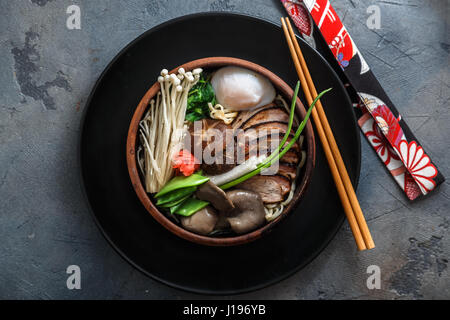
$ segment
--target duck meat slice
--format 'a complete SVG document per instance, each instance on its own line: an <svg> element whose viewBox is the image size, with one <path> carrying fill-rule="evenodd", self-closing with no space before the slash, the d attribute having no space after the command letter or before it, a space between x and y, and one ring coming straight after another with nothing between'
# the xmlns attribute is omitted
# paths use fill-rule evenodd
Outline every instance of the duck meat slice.
<svg viewBox="0 0 450 320"><path fill-rule="evenodd" d="M260 137L258 143L262 145L262 144L266 144L270 146L272 144L275 146L279 146L285 135L280 133L280 134L272 136L270 135ZM295 152L300 152L301 150L300 145L298 140L292 145L291 149L297 151ZM292 136L288 136L284 146L286 146L291 142ZM253 140L249 140L245 142L247 143L251 142L253 144L257 144Z"/></svg>
<svg viewBox="0 0 450 320"><path fill-rule="evenodd" d="M282 176L277 174L273 176L277 181L280 185L281 187L283 198L291 191L291 183L289 180Z"/></svg>
<svg viewBox="0 0 450 320"><path fill-rule="evenodd" d="M198 154L202 155L202 161L201 168L206 174L213 175L224 173L232 169L235 165L235 157L233 151L231 155L227 151L227 147L235 143L232 128L220 120L203 119L195 122L189 127L190 136L185 141L185 147L189 146L191 152L194 156ZM207 162L204 157L205 155L209 156Z"/></svg>
<svg viewBox="0 0 450 320"><path fill-rule="evenodd" d="M229 171L235 167L236 166L235 161L235 157L229 157L228 158L226 154L223 154L223 160L220 161L222 163L217 163L219 162L219 156L216 156L216 160L214 163L210 164L203 163L199 166L203 172L208 175L217 175L225 173Z"/></svg>
<svg viewBox="0 0 450 320"><path fill-rule="evenodd" d="M286 152L280 160L280 162L283 162L291 165L295 165L298 164L299 160L299 157L297 153L289 150L290 151Z"/></svg>
<svg viewBox="0 0 450 320"><path fill-rule="evenodd" d="M291 188L290 182L287 178L277 175L263 176L265 175L257 175L237 185L237 188L253 191L258 193L261 197L264 203L276 203L284 200L285 196L290 192Z"/></svg>
<svg viewBox="0 0 450 320"><path fill-rule="evenodd" d="M278 175L280 175L284 177L289 179L290 181L294 181L296 177L297 171L295 167L281 162L279 164L278 171Z"/></svg>
<svg viewBox="0 0 450 320"><path fill-rule="evenodd" d="M275 150L280 145L282 138L280 137L273 139L269 136L267 139L263 138L257 140L247 141L244 147L245 149L245 155L250 154L256 155L269 154ZM298 153L300 152L300 147L296 141L289 150ZM285 147L287 146L291 139L289 137L284 146Z"/></svg>
<svg viewBox="0 0 450 320"><path fill-rule="evenodd" d="M243 125L255 115L260 112L265 110L269 110L274 108L278 108L278 106L274 103L270 103L270 104L263 106L263 107L252 110L245 111L241 111L232 124L231 124L234 130L241 128Z"/></svg>
<svg viewBox="0 0 450 320"><path fill-rule="evenodd" d="M221 212L225 213L229 212L234 209L234 205L223 190L210 181L209 181L199 186L195 194L198 199L210 202L214 208Z"/></svg>
<svg viewBox="0 0 450 320"><path fill-rule="evenodd" d="M223 148L225 148L226 144L233 138L231 126L227 125L223 121L219 120L207 119L203 119L194 122L190 125L188 130L191 137L186 137L185 144L185 148L191 147L190 148L192 154L195 147L199 147L205 149L209 144L214 143L216 138L221 138L223 144ZM218 143L219 141L215 142Z"/></svg>
<svg viewBox="0 0 450 320"><path fill-rule="evenodd" d="M278 135L284 136L287 130L288 125L283 123L277 122L271 122L269 123L262 124L244 131L241 130L237 132L237 137L238 141L248 140L249 141L256 139L260 139L266 136L280 136ZM292 129L288 136L294 136L294 132Z"/></svg>
<svg viewBox="0 0 450 320"><path fill-rule="evenodd" d="M241 128L245 130L258 125L271 122L278 122L286 124L290 123L289 122L289 115L284 109L280 108L273 108L269 109L263 110L252 116Z"/></svg>

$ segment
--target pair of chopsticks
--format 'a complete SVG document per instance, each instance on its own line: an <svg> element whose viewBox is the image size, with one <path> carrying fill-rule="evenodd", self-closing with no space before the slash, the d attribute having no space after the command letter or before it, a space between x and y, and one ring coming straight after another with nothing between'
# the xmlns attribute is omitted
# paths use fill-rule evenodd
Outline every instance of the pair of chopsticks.
<svg viewBox="0 0 450 320"><path fill-rule="evenodd" d="M373 249L375 246L357 198L341 155L321 103L319 99L312 111L312 116L321 142L343 207L357 246L358 250ZM304 94L309 105L311 105L313 101L318 95L302 53L291 25L288 18L281 18L282 25L292 58L301 83Z"/></svg>

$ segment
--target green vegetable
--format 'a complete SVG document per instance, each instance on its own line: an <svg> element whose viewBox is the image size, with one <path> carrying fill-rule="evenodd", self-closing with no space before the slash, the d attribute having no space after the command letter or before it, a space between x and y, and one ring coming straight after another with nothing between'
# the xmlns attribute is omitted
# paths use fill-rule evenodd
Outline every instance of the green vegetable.
<svg viewBox="0 0 450 320"><path fill-rule="evenodd" d="M187 107L185 119L188 121L193 122L205 118L209 118L210 111L208 105L209 102L215 105L216 101L215 94L212 86L208 79L202 74L200 80L193 86L189 92L187 102Z"/></svg>
<svg viewBox="0 0 450 320"><path fill-rule="evenodd" d="M174 214L177 209L181 207L181 205L187 200L184 200L184 201L178 204L177 204L170 208L171 215L172 214Z"/></svg>
<svg viewBox="0 0 450 320"><path fill-rule="evenodd" d="M169 202L159 205L160 206L166 208L170 208L182 203L184 201L192 195L192 193L186 195L181 198L178 199L171 202Z"/></svg>
<svg viewBox="0 0 450 320"><path fill-rule="evenodd" d="M193 187L188 187L174 190L164 195L159 197L156 204L157 205L163 206L165 204L174 202L182 198L185 198L190 195L194 192L195 192L197 188L196 186L191 186Z"/></svg>
<svg viewBox="0 0 450 320"><path fill-rule="evenodd" d="M309 108L305 117L299 126L294 136L286 147L280 152L289 135L293 120L293 114L299 86L299 82L298 81L296 88L291 107L291 114L288 129L282 141L276 150L259 165L258 165L256 169L240 177L219 187L225 190L234 186L260 173L262 169L270 167L273 163L283 157L285 153L289 150L299 137L305 126L309 118L313 108L318 100L326 93L332 89L330 88L323 91L318 95Z"/></svg>
<svg viewBox="0 0 450 320"><path fill-rule="evenodd" d="M193 198L188 198L188 199L181 203L176 209L173 213L187 217L202 209L207 206L209 202L204 201Z"/></svg>
<svg viewBox="0 0 450 320"><path fill-rule="evenodd" d="M159 198L175 190L200 185L210 180L209 179L208 177L205 177L198 173L195 173L187 177L185 176L177 176L171 179L155 196L155 198Z"/></svg>
<svg viewBox="0 0 450 320"><path fill-rule="evenodd" d="M175 200L171 202L160 205L160 207L167 208L171 208L177 206L182 203L189 198L192 194L189 194L179 199Z"/></svg>

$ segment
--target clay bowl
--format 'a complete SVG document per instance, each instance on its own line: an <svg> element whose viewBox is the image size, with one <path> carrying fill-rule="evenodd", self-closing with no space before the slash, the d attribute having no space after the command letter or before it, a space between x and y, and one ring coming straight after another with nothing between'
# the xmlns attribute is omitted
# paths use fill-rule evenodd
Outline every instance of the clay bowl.
<svg viewBox="0 0 450 320"><path fill-rule="evenodd" d="M297 187L292 201L285 209L283 213L271 222L249 233L241 235L229 237L215 237L203 236L189 231L181 227L163 214L153 203L151 197L146 192L142 183L137 163L136 155L138 131L139 123L148 107L150 101L157 93L161 89L157 81L146 93L138 105L134 114L128 132L126 153L128 170L133 187L138 197L151 216L169 231L182 238L198 244L213 246L230 246L242 244L250 242L262 237L268 233L279 223L289 215L302 198L310 182L315 164L315 140L312 126L309 120L302 134L305 138L302 150L306 150L307 156L306 162L297 178ZM195 60L187 63L172 70L170 73L176 72L182 66L187 72L196 68L211 69L216 69L220 67L230 65L243 67L257 72L269 79L272 83L277 91L288 101L292 100L293 91L286 83L277 76L265 68L254 63L245 60L227 57L212 57ZM306 111L301 101L297 98L296 112L300 119L303 119Z"/></svg>

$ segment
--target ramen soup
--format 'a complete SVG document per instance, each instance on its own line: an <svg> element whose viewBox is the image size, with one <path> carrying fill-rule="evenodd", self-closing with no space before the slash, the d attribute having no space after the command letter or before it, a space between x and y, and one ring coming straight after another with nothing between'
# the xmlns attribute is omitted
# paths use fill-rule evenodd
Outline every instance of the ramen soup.
<svg viewBox="0 0 450 320"><path fill-rule="evenodd" d="M311 112L312 105L304 119L297 119L294 110L299 84L289 105L268 79L254 71L234 66L226 66L215 70L195 69L187 72L182 68L172 75L164 68L158 78L160 90L150 102L145 114L139 124L139 135L137 158L143 184L158 208L182 227L192 232L213 237L248 233L277 218L292 200L300 170L306 161L306 152L302 149L303 139L301 133Z"/></svg>

